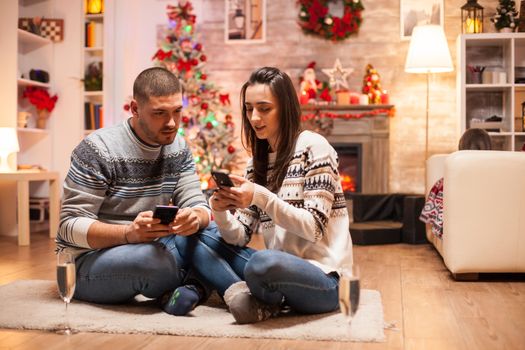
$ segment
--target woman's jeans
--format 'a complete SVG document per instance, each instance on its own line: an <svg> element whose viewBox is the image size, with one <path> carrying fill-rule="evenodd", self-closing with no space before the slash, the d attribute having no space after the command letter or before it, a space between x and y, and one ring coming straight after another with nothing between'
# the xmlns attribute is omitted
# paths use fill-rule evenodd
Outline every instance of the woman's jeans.
<svg viewBox="0 0 525 350"><path fill-rule="evenodd" d="M183 241L177 237L177 245L181 254L192 263L195 270L222 295L230 285L241 280L245 280L252 294L260 300L270 305L280 305L283 301L296 312L311 314L329 312L338 309L338 278L336 274L327 274L317 267L303 259L287 253L275 250L263 250L259 251L246 247L239 247L227 244L220 236L217 230L207 230L198 235L194 235Z"/></svg>
<svg viewBox="0 0 525 350"><path fill-rule="evenodd" d="M181 285L186 277L189 264L184 261L175 244L176 235L170 235L153 242L137 244L128 244L89 252L82 255L76 259L77 282L74 298L81 300L97 303L109 304L129 302L136 295L141 294L150 298L157 298ZM202 233L211 228L207 227Z"/></svg>
<svg viewBox="0 0 525 350"><path fill-rule="evenodd" d="M237 282L244 280L244 269L251 255L257 251L248 247L240 247L231 245L225 242L221 237L214 221L208 227L208 229L203 231L199 234L186 237L176 236L176 242L178 249L184 260L189 262L195 271L222 296L228 287Z"/></svg>

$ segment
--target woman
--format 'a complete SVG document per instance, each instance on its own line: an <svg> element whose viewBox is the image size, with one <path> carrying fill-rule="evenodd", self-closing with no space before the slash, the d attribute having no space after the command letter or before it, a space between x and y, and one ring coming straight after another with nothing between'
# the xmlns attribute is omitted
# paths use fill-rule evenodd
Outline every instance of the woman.
<svg viewBox="0 0 525 350"><path fill-rule="evenodd" d="M438 238L442 239L443 231L443 195L444 183L443 178L440 178L433 186L428 194L427 199L420 215L420 220L422 221L431 227L431 232ZM472 128L465 131L459 141L458 150L492 150L492 145L490 135L485 130L477 128Z"/></svg>
<svg viewBox="0 0 525 350"><path fill-rule="evenodd" d="M337 154L324 137L309 131L300 131L300 108L295 90L289 76L275 68L265 67L253 72L241 91L243 138L253 157L248 164L245 178L231 175L235 187L220 188L210 199L210 204L222 237L230 246L209 235L201 235L202 244L195 249L194 263L201 274L222 294L237 323L252 323L264 320L275 314L285 305L300 313L314 314L332 311L338 309L338 269L343 265L352 265L352 248L346 204L339 177ZM267 250L257 251L245 247L256 230L263 234ZM202 256L206 251L210 253L205 264ZM227 274L219 272L226 266L230 270ZM221 260L219 264L212 262L212 256Z"/></svg>

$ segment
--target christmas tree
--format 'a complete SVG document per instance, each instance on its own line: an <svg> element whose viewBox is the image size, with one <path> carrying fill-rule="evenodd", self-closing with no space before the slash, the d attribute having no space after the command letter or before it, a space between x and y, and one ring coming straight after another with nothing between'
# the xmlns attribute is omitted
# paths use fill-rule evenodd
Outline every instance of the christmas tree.
<svg viewBox="0 0 525 350"><path fill-rule="evenodd" d="M369 63L366 68L366 73L363 79L363 85L362 92L368 95L370 104L381 104L383 101L382 97L385 93L381 87L380 81L380 77L376 69Z"/></svg>
<svg viewBox="0 0 525 350"><path fill-rule="evenodd" d="M500 0L499 5L496 9L496 13L491 19L497 29L500 30L503 28L510 28L513 30L516 28L519 22L518 14L515 7L515 1L509 0Z"/></svg>
<svg viewBox="0 0 525 350"><path fill-rule="evenodd" d="M221 92L219 88L209 81L204 69L207 58L204 53L202 44L198 42L195 32L196 17L193 13L193 7L190 1L180 0L177 6L167 5L168 27L158 50L152 58L155 64L171 71L181 78L185 91L183 112L179 134L185 137L193 154L202 184L202 188L206 189L211 176L210 171L222 169L230 172L238 168L240 158L237 150L234 145L234 131L235 127L231 113L229 94Z"/></svg>

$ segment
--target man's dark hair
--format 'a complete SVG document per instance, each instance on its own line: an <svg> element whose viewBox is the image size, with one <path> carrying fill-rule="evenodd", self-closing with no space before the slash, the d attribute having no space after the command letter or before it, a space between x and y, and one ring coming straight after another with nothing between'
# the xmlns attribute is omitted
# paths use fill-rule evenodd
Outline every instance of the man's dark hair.
<svg viewBox="0 0 525 350"><path fill-rule="evenodd" d="M149 68L141 72L134 81L133 90L133 98L139 102L147 102L151 96L159 97L160 96L168 96L182 92L182 88L178 78L171 72L165 68L157 67Z"/></svg>

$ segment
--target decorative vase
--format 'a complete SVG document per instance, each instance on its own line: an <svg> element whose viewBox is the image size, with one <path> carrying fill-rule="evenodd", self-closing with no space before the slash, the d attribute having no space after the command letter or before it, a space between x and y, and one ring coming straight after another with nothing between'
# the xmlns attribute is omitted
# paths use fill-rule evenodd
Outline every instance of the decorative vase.
<svg viewBox="0 0 525 350"><path fill-rule="evenodd" d="M512 28L508 27L503 27L505 28L502 28L498 31L501 33L512 33L514 30Z"/></svg>
<svg viewBox="0 0 525 350"><path fill-rule="evenodd" d="M45 110L47 109L37 110L37 116L36 125L38 129L44 129L46 128L47 120L49 117L49 111Z"/></svg>
<svg viewBox="0 0 525 350"><path fill-rule="evenodd" d="M21 128L26 128L27 126L27 121L31 113L23 111L22 111L18 113L17 124L18 127Z"/></svg>

